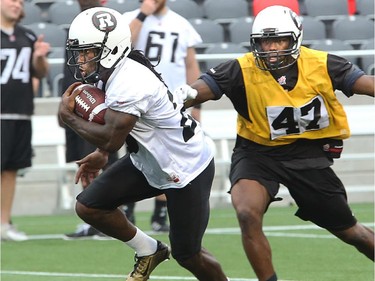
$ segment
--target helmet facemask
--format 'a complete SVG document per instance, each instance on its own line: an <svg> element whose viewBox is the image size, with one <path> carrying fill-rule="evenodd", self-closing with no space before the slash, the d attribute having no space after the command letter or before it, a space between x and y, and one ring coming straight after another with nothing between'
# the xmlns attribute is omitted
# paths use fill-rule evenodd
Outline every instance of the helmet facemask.
<svg viewBox="0 0 375 281"><path fill-rule="evenodd" d="M84 83L94 83L98 81L99 75L100 61L110 54L111 50L102 43L86 44L79 45L78 40L76 39L74 40L68 40L67 45L67 55L68 59L67 64L75 79L80 80ZM84 76L82 74L82 66L91 63L95 63L95 68ZM94 56L87 58L86 53L89 53L90 51L94 52ZM84 60L80 62L80 56L84 56Z"/></svg>
<svg viewBox="0 0 375 281"><path fill-rule="evenodd" d="M250 39L250 45L251 45L257 67L263 70L276 70L286 68L290 66L295 63L297 58L299 54L299 50L296 46L297 39L293 32L281 32L277 33L273 32L265 33L267 32L259 34L251 34ZM267 51L263 50L262 46L262 42L267 41L276 41L283 40L288 38L289 44L287 48L282 50L271 50Z"/></svg>

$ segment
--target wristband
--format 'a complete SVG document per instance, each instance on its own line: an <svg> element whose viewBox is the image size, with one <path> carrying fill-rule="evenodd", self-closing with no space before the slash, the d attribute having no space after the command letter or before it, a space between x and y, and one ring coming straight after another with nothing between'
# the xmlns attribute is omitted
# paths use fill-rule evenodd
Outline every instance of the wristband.
<svg viewBox="0 0 375 281"><path fill-rule="evenodd" d="M145 18L146 20L147 15L142 12L139 12L139 13L136 18L140 21L143 22L144 22Z"/></svg>

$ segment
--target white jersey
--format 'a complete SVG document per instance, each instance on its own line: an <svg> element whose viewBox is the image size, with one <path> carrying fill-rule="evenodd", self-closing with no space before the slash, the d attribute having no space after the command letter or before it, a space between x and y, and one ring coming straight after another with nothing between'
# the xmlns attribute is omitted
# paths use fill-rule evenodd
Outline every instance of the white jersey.
<svg viewBox="0 0 375 281"><path fill-rule="evenodd" d="M196 45L202 42L201 37L189 22L183 17L168 8L167 13L161 16L149 15L145 20L138 37L137 42L133 42L135 49L142 50L144 53L154 65L158 63L160 58L160 62L155 68L162 76L168 87L172 92L180 86L186 84L186 74L185 59L187 55L187 49ZM125 19L129 23L137 16L140 10L138 9L124 14Z"/></svg>
<svg viewBox="0 0 375 281"><path fill-rule="evenodd" d="M125 58L116 68L108 80L105 86L106 97L105 101L107 106L113 110L119 111L139 117L130 135L137 141L138 151L130 156L133 163L145 176L151 186L161 189L172 188L182 188L199 175L208 165L214 156L210 146L205 142L204 134L199 124L181 110L182 104L173 103L173 96L155 74L145 66L129 58ZM99 80L98 87L102 88L103 83Z"/></svg>

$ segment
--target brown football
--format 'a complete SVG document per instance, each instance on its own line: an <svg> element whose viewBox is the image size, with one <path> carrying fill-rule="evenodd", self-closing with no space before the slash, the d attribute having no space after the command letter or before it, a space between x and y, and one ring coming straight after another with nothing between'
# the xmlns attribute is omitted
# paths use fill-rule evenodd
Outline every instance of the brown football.
<svg viewBox="0 0 375 281"><path fill-rule="evenodd" d="M79 90L79 94L75 97L75 107L74 112L79 116L85 120L101 124L105 124L104 117L107 107L105 104L105 92L98 88L92 85L88 84L83 84L78 86L74 89L73 94L75 94Z"/></svg>

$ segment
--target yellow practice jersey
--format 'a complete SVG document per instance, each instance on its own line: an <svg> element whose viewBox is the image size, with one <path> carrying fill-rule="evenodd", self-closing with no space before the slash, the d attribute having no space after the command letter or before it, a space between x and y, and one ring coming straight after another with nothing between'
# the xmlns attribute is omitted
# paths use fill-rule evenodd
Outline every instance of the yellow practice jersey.
<svg viewBox="0 0 375 281"><path fill-rule="evenodd" d="M238 59L242 72L246 90L247 104L250 121L238 115L237 124L237 131L240 136L263 145L272 146L289 144L299 139L318 139L327 138L344 139L350 137L350 132L345 112L341 104L336 97L327 69L327 53L302 47L298 62L298 80L294 88L287 92L275 79L270 72L258 69L255 64L253 55L249 53Z"/></svg>

